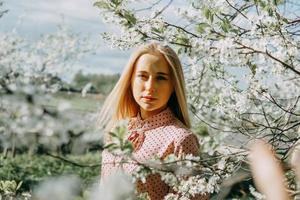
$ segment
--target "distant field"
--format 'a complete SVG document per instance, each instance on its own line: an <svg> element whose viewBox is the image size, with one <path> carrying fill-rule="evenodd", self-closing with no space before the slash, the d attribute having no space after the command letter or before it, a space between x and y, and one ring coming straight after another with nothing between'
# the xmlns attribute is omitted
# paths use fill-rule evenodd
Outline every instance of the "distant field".
<svg viewBox="0 0 300 200"><path fill-rule="evenodd" d="M73 111L74 109L74 112L81 112L85 113L90 112L95 112L99 110L105 99L104 95L98 94L87 94L86 97L81 97L83 96L79 93L71 93L63 92L59 92L53 95L55 97L53 101L42 103L45 105L51 107L57 107L60 103L65 102L65 101L70 103L72 108Z"/></svg>

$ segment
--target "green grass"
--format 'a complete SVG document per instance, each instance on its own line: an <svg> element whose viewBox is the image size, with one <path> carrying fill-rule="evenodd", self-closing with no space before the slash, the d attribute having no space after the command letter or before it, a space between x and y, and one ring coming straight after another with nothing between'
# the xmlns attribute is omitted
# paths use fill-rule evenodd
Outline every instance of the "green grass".
<svg viewBox="0 0 300 200"><path fill-rule="evenodd" d="M100 174L100 166L94 167L79 167L56 158L51 157L46 155L37 155L31 156L27 154L19 155L13 158L6 158L0 157L0 181L11 180L15 180L18 184L21 180L23 182L19 192L31 191L35 186L42 181L50 177L55 177L65 175L75 175L81 179L85 187L86 187L94 182L99 178ZM100 153L89 153L89 154L77 156L73 155L67 156L67 159L81 164L88 165L100 164L101 162Z"/></svg>
<svg viewBox="0 0 300 200"><path fill-rule="evenodd" d="M73 94L68 94L65 92L62 92L55 94L55 96L57 100L58 101L54 102L57 106L59 102L60 101L64 100L69 102L71 104L72 108L72 109L84 111L93 112L99 109L102 104L104 100L104 97L95 95L93 94L89 94L85 97L82 97L81 94L76 93L78 94L71 93Z"/></svg>
<svg viewBox="0 0 300 200"><path fill-rule="evenodd" d="M57 106L60 102L65 101L69 102L71 105L72 109L79 111L88 112L94 112L98 110L102 104L104 99L103 97L98 97L95 95L87 95L86 97L82 97L81 94L77 94L71 93L73 94L68 94L65 92L61 92L54 95L55 99L54 101L46 103L48 104L46 105Z"/></svg>
<svg viewBox="0 0 300 200"><path fill-rule="evenodd" d="M87 94L87 96L86 97L82 97L80 93L75 93L59 92L52 95L54 98L50 101L45 99L44 97L40 97L35 100L46 107L57 107L60 103L64 102L68 102L71 106L71 110L73 110L77 112L81 112L85 113L90 112L97 112L101 107L105 99L105 97L100 95L91 94Z"/></svg>

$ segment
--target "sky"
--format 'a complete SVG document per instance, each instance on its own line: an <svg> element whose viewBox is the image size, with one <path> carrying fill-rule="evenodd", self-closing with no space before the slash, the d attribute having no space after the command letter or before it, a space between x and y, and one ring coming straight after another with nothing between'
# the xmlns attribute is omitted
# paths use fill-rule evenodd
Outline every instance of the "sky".
<svg viewBox="0 0 300 200"><path fill-rule="evenodd" d="M109 44L103 41L100 34L107 31L115 33L116 29L107 24L103 24L101 17L99 8L93 6L93 2L97 0L0 0L4 3L3 8L9 10L0 20L0 33L10 33L14 31L22 37L31 41L36 41L44 34L49 34L57 31L59 25L67 26L73 33L77 33L83 36L88 36L94 41L100 43L100 48L95 55L91 55L82 60L74 68L74 72L81 68L83 73L102 73L106 74L121 73L129 57L132 50L123 51L116 49L112 49ZM164 13L169 20L174 21L174 15L172 12L172 8L186 4L180 0L174 0L169 8L164 11ZM133 4L138 9L147 8L152 1L143 1L143 2ZM154 6L161 8L168 4L170 0L163 0Z"/></svg>
<svg viewBox="0 0 300 200"><path fill-rule="evenodd" d="M14 30L21 36L33 41L38 40L41 35L54 32L58 29L58 25L63 24L67 26L73 32L83 36L89 35L95 42L99 42L100 48L95 55L91 55L87 57L75 68L77 69L82 68L82 71L86 73L106 73L104 74L120 73L125 65L131 51L123 51L116 49L111 49L109 45L102 40L100 33L107 31L111 31L111 29L108 25L103 23L101 17L99 9L93 6L93 0L3 0L4 4L2 8L10 10L1 19L0 32L9 33Z"/></svg>

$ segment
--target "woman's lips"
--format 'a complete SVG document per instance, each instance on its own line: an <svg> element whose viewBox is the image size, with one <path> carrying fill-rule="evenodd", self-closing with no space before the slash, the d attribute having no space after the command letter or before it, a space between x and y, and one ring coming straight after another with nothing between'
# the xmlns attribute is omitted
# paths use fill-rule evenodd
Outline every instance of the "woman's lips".
<svg viewBox="0 0 300 200"><path fill-rule="evenodd" d="M142 96L142 100L143 99L147 101L152 101L157 99L151 96Z"/></svg>

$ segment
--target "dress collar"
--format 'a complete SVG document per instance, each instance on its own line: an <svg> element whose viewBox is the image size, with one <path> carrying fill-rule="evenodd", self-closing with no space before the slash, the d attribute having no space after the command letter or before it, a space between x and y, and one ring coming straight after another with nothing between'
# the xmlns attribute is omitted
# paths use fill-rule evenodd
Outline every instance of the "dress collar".
<svg viewBox="0 0 300 200"><path fill-rule="evenodd" d="M140 113L135 117L130 119L128 125L128 130L131 131L136 130L141 131L145 131L162 126L166 125L167 124L174 118L174 114L173 113L169 107L166 108L166 109L159 113L148 118L143 120L140 115Z"/></svg>

